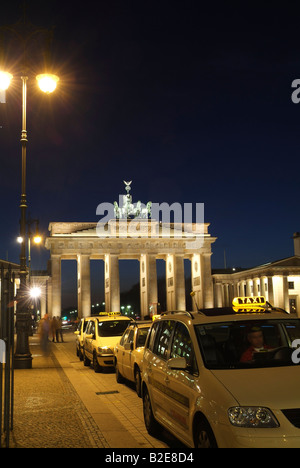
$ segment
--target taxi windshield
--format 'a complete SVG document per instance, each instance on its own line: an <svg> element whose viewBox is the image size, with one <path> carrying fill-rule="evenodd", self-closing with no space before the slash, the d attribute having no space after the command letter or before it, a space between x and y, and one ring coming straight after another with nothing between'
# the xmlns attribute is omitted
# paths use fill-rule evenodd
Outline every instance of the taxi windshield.
<svg viewBox="0 0 300 468"><path fill-rule="evenodd" d="M204 325L196 325L195 327L198 340L205 366L210 369L232 369L287 366L291 366L295 365L292 356L294 351L293 342L300 339L300 319L290 320L266 320L236 321Z"/></svg>
<svg viewBox="0 0 300 468"><path fill-rule="evenodd" d="M101 337L122 336L127 327L130 322L130 320L119 320L115 320L103 321L98 323L98 335Z"/></svg>

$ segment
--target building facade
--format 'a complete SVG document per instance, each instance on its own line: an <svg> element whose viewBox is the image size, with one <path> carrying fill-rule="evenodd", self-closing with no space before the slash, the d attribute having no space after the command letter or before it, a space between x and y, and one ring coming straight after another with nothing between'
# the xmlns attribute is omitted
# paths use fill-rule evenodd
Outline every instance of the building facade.
<svg viewBox="0 0 300 468"><path fill-rule="evenodd" d="M294 256L273 262L250 269L235 272L231 271L213 274L214 296L214 303L216 307L229 306L232 302L233 297L240 296L264 296L268 302L277 307L282 308L291 313L296 314L300 317L300 233L295 233L293 237L294 241Z"/></svg>

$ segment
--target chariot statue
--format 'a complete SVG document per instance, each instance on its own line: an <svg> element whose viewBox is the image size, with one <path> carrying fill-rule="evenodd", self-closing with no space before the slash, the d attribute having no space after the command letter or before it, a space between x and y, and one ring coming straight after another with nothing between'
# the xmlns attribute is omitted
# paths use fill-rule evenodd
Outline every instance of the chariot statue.
<svg viewBox="0 0 300 468"><path fill-rule="evenodd" d="M114 203L114 214L116 219L146 219L151 218L151 211L152 203L150 200L145 206L139 201L133 205L132 201L132 197L130 194L132 181L126 182L128 181L123 181L125 185L125 189L128 194L120 196L120 207L116 201Z"/></svg>

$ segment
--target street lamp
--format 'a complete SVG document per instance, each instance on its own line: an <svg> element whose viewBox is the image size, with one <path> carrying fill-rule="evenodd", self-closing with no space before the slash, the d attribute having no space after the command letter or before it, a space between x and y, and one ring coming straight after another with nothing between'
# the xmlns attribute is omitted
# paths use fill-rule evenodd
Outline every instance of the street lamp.
<svg viewBox="0 0 300 468"><path fill-rule="evenodd" d="M31 275L31 242L33 241L34 244L37 245L41 244L42 240L42 238L39 232L39 228L38 227L39 223L39 219L27 219L26 223L28 226L28 233L27 237L28 245L27 249L28 255L27 254L28 260L28 277L29 283L30 285ZM32 236L31 227L31 226L34 222L36 225L36 231L34 236ZM22 243L26 241L27 240L20 236L17 237L17 242L21 244Z"/></svg>
<svg viewBox="0 0 300 468"><path fill-rule="evenodd" d="M13 77L10 73L6 72L0 71L0 90L5 91L7 90Z"/></svg>
<svg viewBox="0 0 300 468"><path fill-rule="evenodd" d="M38 84L41 90L47 94L51 93L56 89L57 83L59 79L56 75L50 74L41 74L36 77Z"/></svg>
<svg viewBox="0 0 300 468"><path fill-rule="evenodd" d="M26 287L27 266L26 263L26 246L24 241L20 243L21 247L20 252L20 287L18 292L17 303L16 323L17 339L16 349L14 359L14 367L17 369L28 369L32 368L32 356L29 347L29 328L30 314L28 310L28 291ZM22 127L21 134L22 156L22 175L20 208L21 212L20 225L20 238L25 239L26 235L26 212L27 208L26 185L26 159L27 131L26 121L27 99L27 85L28 75L21 76L22 84ZM48 74L44 74L37 77L41 90L48 94L55 89L59 79L56 75ZM8 88L13 77L9 72L0 71L0 90L4 91Z"/></svg>
<svg viewBox="0 0 300 468"><path fill-rule="evenodd" d="M41 288L37 286L33 286L30 290L30 296L32 299L36 299L40 297L41 295Z"/></svg>

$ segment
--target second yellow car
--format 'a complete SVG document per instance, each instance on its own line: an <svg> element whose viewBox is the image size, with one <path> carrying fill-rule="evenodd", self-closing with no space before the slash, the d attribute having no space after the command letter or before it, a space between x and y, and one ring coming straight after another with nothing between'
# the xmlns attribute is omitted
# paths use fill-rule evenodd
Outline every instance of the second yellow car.
<svg viewBox="0 0 300 468"><path fill-rule="evenodd" d="M128 326L132 321L130 318L123 316L119 313L100 313L99 316L91 317L88 322L86 329L83 335L83 355L84 365L88 366L93 363L94 372L99 372L105 367L113 367L114 363L114 348L122 336Z"/></svg>
<svg viewBox="0 0 300 468"><path fill-rule="evenodd" d="M138 396L141 396L141 367L144 348L149 329L152 323L150 320L145 322L135 322L128 327L120 341L116 346L114 351L115 355L115 359L114 363L116 371L116 379L118 383L122 382L124 377L125 378L135 383L135 385Z"/></svg>

